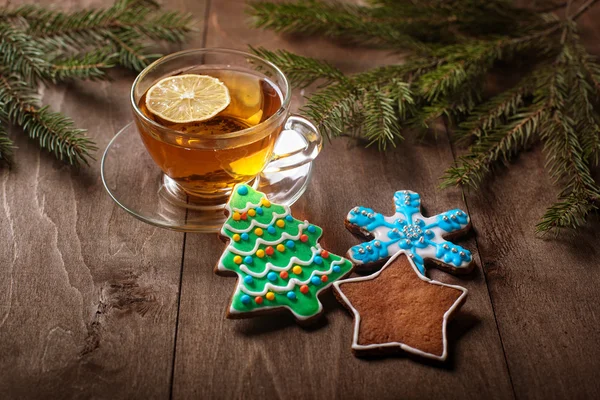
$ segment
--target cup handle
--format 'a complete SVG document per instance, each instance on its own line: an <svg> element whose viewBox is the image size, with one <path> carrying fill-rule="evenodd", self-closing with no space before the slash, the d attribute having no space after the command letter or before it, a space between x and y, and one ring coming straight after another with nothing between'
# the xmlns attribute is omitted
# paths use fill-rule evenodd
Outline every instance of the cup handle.
<svg viewBox="0 0 600 400"><path fill-rule="evenodd" d="M319 153L322 147L322 137L319 131L311 122L304 118L296 115L291 115L287 120L275 146L274 153L271 160L262 173L272 173L296 168L313 161Z"/></svg>

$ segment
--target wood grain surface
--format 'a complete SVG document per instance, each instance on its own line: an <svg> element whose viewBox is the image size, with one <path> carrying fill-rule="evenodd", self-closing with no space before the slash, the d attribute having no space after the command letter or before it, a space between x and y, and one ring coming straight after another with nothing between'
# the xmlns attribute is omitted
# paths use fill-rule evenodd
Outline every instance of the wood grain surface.
<svg viewBox="0 0 600 400"><path fill-rule="evenodd" d="M537 149L523 155L478 194L436 189L441 175L461 149L453 148L442 124L438 135L419 142L415 137L384 156L375 149L366 149L345 138L327 145L315 162L312 184L293 208L294 217L306 219L324 228L322 246L340 255L358 241L344 229L343 218L354 205L365 205L384 213L392 211L393 192L405 188L419 192L428 215L458 207L469 211L475 230L459 244L473 250L478 267L471 276L459 278L433 270L431 278L469 288L468 301L449 325L450 361L442 366L401 357L361 360L351 354L352 317L329 293L322 297L326 311L323 320L311 328L301 328L287 315L236 321L223 318L236 280L213 275L213 268L224 247L216 235L184 234L157 229L136 220L115 205L103 189L97 160L90 168L74 171L41 152L15 128L12 133L17 140L16 168L0 171L0 398L17 399L58 398L157 399L335 399L375 398L384 399L512 399L599 398L600 308L598 304L600 224L594 221L578 237L540 239L533 236L533 226L557 193L543 169L544 155ZM184 47L223 47L246 49L247 44L286 49L327 60L350 73L396 60L396 56L378 51L350 48L313 38L291 38L248 28L243 0L173 0L166 7L195 13L198 30ZM114 133L131 120L127 94L135 75L121 71L109 82L75 84L45 89L44 102L72 116L104 148ZM592 44L600 40L597 11L584 22ZM69 0L59 5L64 8L109 4L110 0L81 1ZM294 108L301 106L308 91L294 93ZM123 160L123 169L134 160Z"/></svg>

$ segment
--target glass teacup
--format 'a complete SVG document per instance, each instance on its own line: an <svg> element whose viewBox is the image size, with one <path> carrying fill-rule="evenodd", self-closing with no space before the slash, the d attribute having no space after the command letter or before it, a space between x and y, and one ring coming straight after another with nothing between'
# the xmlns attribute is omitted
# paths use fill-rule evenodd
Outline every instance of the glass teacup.
<svg viewBox="0 0 600 400"><path fill-rule="evenodd" d="M144 145L154 161L164 173L163 184L174 198L181 199L187 204L194 203L201 208L218 206L226 200L236 183L251 183L264 171L279 171L296 168L313 160L321 149L322 139L317 129L306 119L296 116L289 116L291 93L289 82L281 70L271 63L254 55L239 51L226 49L199 49L179 52L161 58L142 71L133 84L131 91L131 103L136 124ZM206 121L180 124L167 121L153 115L145 105L145 96L149 89L163 78L181 74L209 75L222 81L228 89L231 99L230 105L214 117ZM275 144L286 140L286 134L292 131L305 137L306 146L284 154L274 155Z"/></svg>

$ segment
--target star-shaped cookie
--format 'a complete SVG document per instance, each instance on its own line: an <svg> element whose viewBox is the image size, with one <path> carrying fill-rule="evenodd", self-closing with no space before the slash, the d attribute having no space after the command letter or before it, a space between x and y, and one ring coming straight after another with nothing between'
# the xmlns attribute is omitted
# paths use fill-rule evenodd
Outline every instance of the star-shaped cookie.
<svg viewBox="0 0 600 400"><path fill-rule="evenodd" d="M354 315L355 321L352 348L355 355L372 355L392 353L400 350L428 358L442 361L446 359L448 352L446 332L447 322L465 301L468 289L432 280L422 275L404 250L396 254L377 272L372 275L342 280L333 283L336 296Z"/></svg>

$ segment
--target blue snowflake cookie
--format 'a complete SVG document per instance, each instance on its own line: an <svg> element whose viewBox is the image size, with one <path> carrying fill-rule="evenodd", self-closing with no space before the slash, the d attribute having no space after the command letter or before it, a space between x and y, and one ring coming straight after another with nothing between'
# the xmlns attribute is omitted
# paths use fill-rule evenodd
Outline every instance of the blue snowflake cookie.
<svg viewBox="0 0 600 400"><path fill-rule="evenodd" d="M359 206L352 209L346 217L346 226L350 231L372 240L353 247L348 251L348 257L357 265L357 269L369 270L381 264L387 259L400 251L405 251L415 264L421 274L426 275L425 265L427 260L442 270L453 273L469 273L474 266L473 257L471 252L457 245L445 240L443 236L454 236L470 229L470 219L466 212L458 209L451 210L431 217L424 217L421 213L421 204L420 195L412 191L404 190L395 193L394 198L396 213L392 216L385 216L368 208Z"/></svg>

